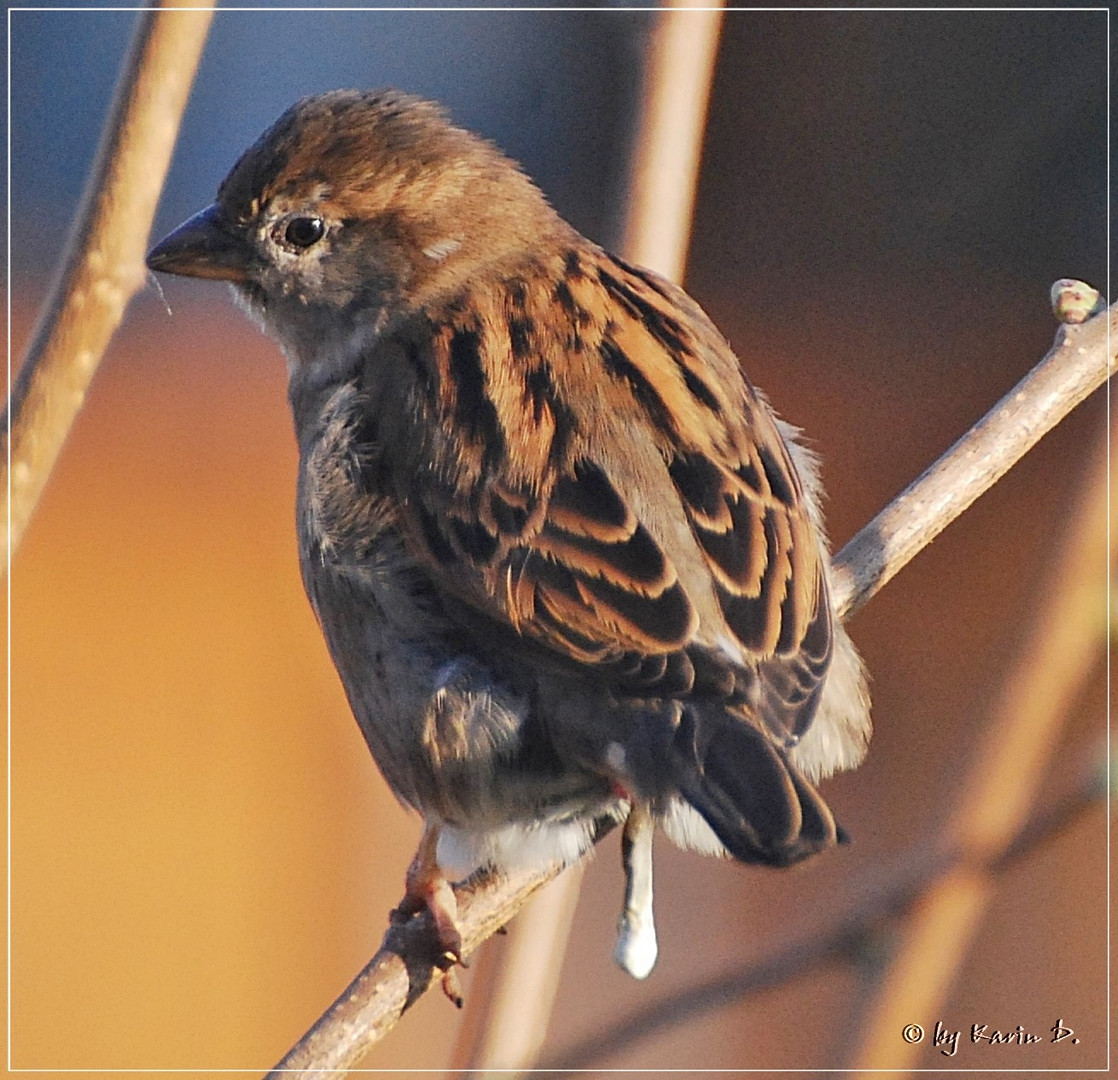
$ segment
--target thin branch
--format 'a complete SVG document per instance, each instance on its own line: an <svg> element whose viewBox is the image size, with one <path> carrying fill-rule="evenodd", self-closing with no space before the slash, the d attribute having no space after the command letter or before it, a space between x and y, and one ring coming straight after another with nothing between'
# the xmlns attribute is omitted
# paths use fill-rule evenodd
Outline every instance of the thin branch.
<svg viewBox="0 0 1118 1080"><path fill-rule="evenodd" d="M823 967L861 957L886 925L905 914L943 875L966 862L962 851L926 853L921 845L915 867L911 855L870 896L832 926L779 949L767 957L677 992L613 1023L538 1065L557 1080L578 1070L592 1068L633 1045L704 1014L804 976ZM1093 808L1101 804L1106 793L1105 777L1094 769L1076 789L1049 808L1029 819L1001 851L990 853L982 863L970 867L992 875L1000 873L1030 853L1063 834Z"/></svg>
<svg viewBox="0 0 1118 1080"><path fill-rule="evenodd" d="M102 355L131 297L145 283L144 250L186 101L212 17L212 10L177 10L170 0L152 5L140 15L61 267L34 331L3 424L7 452L2 454L0 486L8 500L6 547L0 566L8 566L83 400ZM190 0L198 8L210 7L212 0Z"/></svg>
<svg viewBox="0 0 1118 1080"><path fill-rule="evenodd" d="M918 480L892 502L835 557L840 611L847 615L858 609L909 559L1007 471L1022 455L1107 378L1116 362L1109 331L1118 318L1116 307L1078 326L1061 326L1054 348L1003 400ZM322 1077L353 1067L438 975L431 959L419 960L430 948L420 920L414 920L406 936L393 926L376 956L343 994L268 1076L277 1077L289 1070L304 1070L303 1076ZM467 956L490 934L513 917L526 898L561 871L553 865L507 878L486 874L456 890ZM479 935L479 924L489 929Z"/></svg>

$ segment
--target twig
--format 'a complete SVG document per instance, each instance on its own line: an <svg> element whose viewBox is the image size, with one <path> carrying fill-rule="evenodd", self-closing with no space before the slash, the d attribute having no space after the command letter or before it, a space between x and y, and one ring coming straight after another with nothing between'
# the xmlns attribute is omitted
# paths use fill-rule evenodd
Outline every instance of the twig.
<svg viewBox="0 0 1118 1080"><path fill-rule="evenodd" d="M847 960L859 954L887 922L903 916L943 874L965 863L962 851L923 853L914 868L910 858L865 900L831 927L779 949L765 958L680 991L615 1022L538 1065L555 1080L581 1069L591 1068L635 1044L707 1012L793 980L829 964ZM1082 784L1051 807L1029 819L1001 852L991 853L981 865L971 867L995 875L1065 831L1105 797L1106 784L1097 771L1085 777Z"/></svg>
<svg viewBox="0 0 1118 1080"><path fill-rule="evenodd" d="M846 615L858 609L908 560L1008 470L1040 438L1107 378L1116 361L1108 330L1118 317L1115 307L1079 326L1062 326L1052 350L996 407L919 479L888 506L838 554L840 610ZM350 1068L388 1031L433 978L432 966L409 960L414 974L409 982L404 957L413 955L392 928L376 957L269 1076L276 1077L289 1070L303 1069L308 1076L323 1076ZM459 890L459 913L466 928L464 952L468 955L488 934L478 936L476 905L482 905L489 933L513 917L525 899L560 871L554 865L508 878L485 876ZM420 948L427 939L422 936L411 939ZM902 544L893 539L898 532L906 538Z"/></svg>
<svg viewBox="0 0 1118 1080"><path fill-rule="evenodd" d="M145 282L144 249L186 101L212 17L211 10L176 11L171 1L153 4L140 15L58 276L34 331L3 422L5 445L0 486L8 500L8 527L0 565L7 568L84 398L93 374L131 296ZM210 6L213 0L190 0L198 9Z"/></svg>

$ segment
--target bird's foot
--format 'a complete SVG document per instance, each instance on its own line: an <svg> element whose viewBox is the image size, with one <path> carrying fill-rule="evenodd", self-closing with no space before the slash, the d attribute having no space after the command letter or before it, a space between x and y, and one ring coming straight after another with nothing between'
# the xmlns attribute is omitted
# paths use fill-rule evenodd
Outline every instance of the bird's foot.
<svg viewBox="0 0 1118 1080"><path fill-rule="evenodd" d="M438 827L428 826L406 875L406 891L402 902L390 915L393 922L404 923L424 911L428 914L434 933L436 958L434 963L443 971L442 988L447 997L459 1008L463 1005L462 993L455 970L456 966L467 967L462 958L462 938L457 922L458 911L456 898L450 883L440 869L435 856L438 837Z"/></svg>
<svg viewBox="0 0 1118 1080"><path fill-rule="evenodd" d="M438 872L425 876L422 881L416 881L409 870L406 895L400 904L390 915L395 923L406 923L415 915L427 912L433 929L440 967L462 963L461 951L462 945L461 935L457 925L457 902L449 882Z"/></svg>

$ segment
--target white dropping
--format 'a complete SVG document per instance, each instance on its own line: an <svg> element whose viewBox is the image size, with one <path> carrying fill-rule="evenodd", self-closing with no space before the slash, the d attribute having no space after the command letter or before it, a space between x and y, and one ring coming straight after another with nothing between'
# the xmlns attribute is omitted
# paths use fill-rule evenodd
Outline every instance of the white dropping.
<svg viewBox="0 0 1118 1080"><path fill-rule="evenodd" d="M643 979L650 973L657 959L658 951L653 913L652 872L652 854L653 824L647 803L634 802L624 827L622 842L622 857L626 880L625 902L619 923L618 936L614 952L615 962L634 978Z"/></svg>

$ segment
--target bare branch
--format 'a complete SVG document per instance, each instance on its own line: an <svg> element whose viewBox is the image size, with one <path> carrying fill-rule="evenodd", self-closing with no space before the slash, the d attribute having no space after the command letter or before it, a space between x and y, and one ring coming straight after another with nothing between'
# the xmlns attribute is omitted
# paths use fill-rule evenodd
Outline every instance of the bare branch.
<svg viewBox="0 0 1118 1080"><path fill-rule="evenodd" d="M169 1L152 5L140 15L65 255L12 390L12 399L3 425L6 442L0 485L8 499L8 529L2 566L8 566L79 409L101 357L129 301L145 280L144 250L183 111L212 16L212 10L179 10ZM197 0L195 8L208 9L213 0Z"/></svg>
<svg viewBox="0 0 1118 1080"><path fill-rule="evenodd" d="M899 569L990 486L1085 397L1105 381L1116 362L1109 331L1117 316L1114 307L1079 326L1061 326L1054 348L1003 400L918 480L893 501L835 557L840 610L847 615L863 605ZM419 918L406 928L391 927L376 957L268 1077L299 1069L312 1078L351 1068L386 1033L436 976L430 955L429 930ZM467 955L512 917L529 896L561 871L554 865L506 878L484 874L456 890Z"/></svg>

